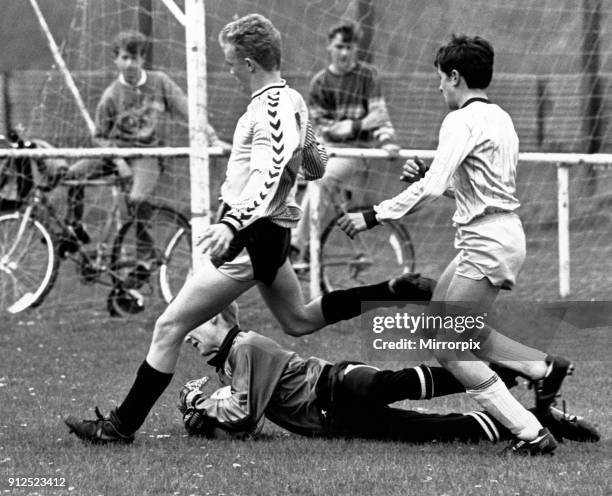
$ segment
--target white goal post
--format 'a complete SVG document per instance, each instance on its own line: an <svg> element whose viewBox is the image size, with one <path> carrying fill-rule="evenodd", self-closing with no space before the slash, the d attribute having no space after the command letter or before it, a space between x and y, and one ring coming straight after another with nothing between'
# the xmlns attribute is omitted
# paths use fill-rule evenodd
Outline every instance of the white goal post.
<svg viewBox="0 0 612 496"><path fill-rule="evenodd" d="M558 224L557 228L559 265L558 269L559 279L558 293L560 297L567 298L571 295L570 272L570 193L569 169L573 166L604 165L608 166L612 165L612 154L543 153L527 153L519 153L519 162L544 164L557 166L557 214ZM0 159L6 158L29 157L38 159L53 158L63 158L70 159L100 157L185 157L202 150L191 147L164 147L162 148L63 148L29 149L0 149ZM328 148L328 155L334 157L360 157L365 159L386 158L388 154L382 150L351 148ZM311 252L317 255L311 262L311 272L310 291L313 298L320 290L318 256L320 249L317 236L311 236L314 246L311 246ZM434 158L435 150L403 149L400 153L400 158L405 159L417 156L426 160ZM206 156L224 156L224 151L219 147L208 147ZM192 192L209 199L209 192L195 187ZM314 225L318 225L317 208L311 208L315 216L312 220ZM194 234L198 233L192 219ZM200 203L202 198L196 200Z"/></svg>
<svg viewBox="0 0 612 496"><path fill-rule="evenodd" d="M187 78L189 114L189 135L190 151L189 156L191 219L192 231L192 263L194 270L201 256L200 252L197 248L198 235L202 233L210 223L211 215L208 142L207 131L208 123L207 100L207 75L205 19L205 9L204 0L185 0L185 43L187 67ZM170 2L164 2L168 6Z"/></svg>

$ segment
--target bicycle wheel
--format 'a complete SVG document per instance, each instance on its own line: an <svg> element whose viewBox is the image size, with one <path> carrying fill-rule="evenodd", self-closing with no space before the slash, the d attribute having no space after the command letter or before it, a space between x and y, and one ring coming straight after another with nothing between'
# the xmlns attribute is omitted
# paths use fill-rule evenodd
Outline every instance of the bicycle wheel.
<svg viewBox="0 0 612 496"><path fill-rule="evenodd" d="M53 285L57 276L59 262L51 235L43 225L37 220L30 218L26 220L23 213L14 212L0 216L0 308L14 314L40 304Z"/></svg>
<svg viewBox="0 0 612 496"><path fill-rule="evenodd" d="M123 225L114 241L111 260L111 273L114 279L115 287L129 292L134 298L110 298L109 302L113 302L111 313L122 315L142 310L138 305L121 305L120 301L128 301L143 296L147 306L158 303L167 304L174 296L186 278L191 265L190 236L190 226L184 216L168 206L151 205L150 219L144 224L131 219ZM148 248L146 257L142 255L143 246ZM154 284L158 275L159 287ZM140 255L136 249L140 243Z"/></svg>
<svg viewBox="0 0 612 496"><path fill-rule="evenodd" d="M408 232L401 224L394 222L386 223L371 230L361 232L353 239L347 236L337 225L338 216L328 224L321 236L321 288L325 292L379 282L387 278L407 272L414 271L415 263L414 248ZM352 212L364 211L364 208L352 208Z"/></svg>
<svg viewBox="0 0 612 496"><path fill-rule="evenodd" d="M168 243L164 252L164 263L160 266L159 275L159 280L160 290L165 301L168 303L174 298L191 272L192 268L191 233L191 229L188 224L179 228L174 234Z"/></svg>

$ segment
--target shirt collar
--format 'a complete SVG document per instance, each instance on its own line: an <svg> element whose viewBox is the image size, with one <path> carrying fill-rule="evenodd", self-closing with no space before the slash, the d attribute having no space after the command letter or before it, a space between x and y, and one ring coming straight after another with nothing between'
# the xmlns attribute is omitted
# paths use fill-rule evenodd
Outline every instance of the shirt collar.
<svg viewBox="0 0 612 496"><path fill-rule="evenodd" d="M145 84L147 80L147 73L144 69L141 72L141 77L138 82L134 85L131 84L126 81L122 73L120 73L118 78L120 83L126 86L131 87L139 87Z"/></svg>
<svg viewBox="0 0 612 496"><path fill-rule="evenodd" d="M479 97L475 97L467 100L461 107L461 108L465 108L466 107L470 104L476 102L481 102L489 104L492 103L491 101L485 98Z"/></svg>
<svg viewBox="0 0 612 496"><path fill-rule="evenodd" d="M253 99L259 96L265 92L271 89L276 88L283 88L287 86L286 80L282 79L281 78L280 82L267 85L253 93L252 94L251 99Z"/></svg>
<svg viewBox="0 0 612 496"><path fill-rule="evenodd" d="M333 70L331 64L326 67L327 71L334 76L339 77L343 77L348 75L356 71L360 66L360 61L356 60L352 67L347 72L343 73L339 73Z"/></svg>
<svg viewBox="0 0 612 496"><path fill-rule="evenodd" d="M220 346L218 351L207 363L212 366L218 369L222 368L226 360L234 341L236 337L242 330L236 325L228 331L226 336Z"/></svg>

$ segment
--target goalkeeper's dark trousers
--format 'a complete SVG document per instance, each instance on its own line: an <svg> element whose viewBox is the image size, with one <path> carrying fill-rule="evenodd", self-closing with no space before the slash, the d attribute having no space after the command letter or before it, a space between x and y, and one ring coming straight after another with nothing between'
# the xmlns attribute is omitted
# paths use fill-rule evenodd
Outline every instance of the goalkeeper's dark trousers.
<svg viewBox="0 0 612 496"><path fill-rule="evenodd" d="M328 436L339 437L390 440L417 443L437 441L445 442L458 441L463 442L496 441L513 438L511 433L494 419L484 412L471 412L467 414L453 413L444 415L440 414L431 414L385 406L376 406L352 405L348 404L336 409L332 414L328 432Z"/></svg>
<svg viewBox="0 0 612 496"><path fill-rule="evenodd" d="M328 431L330 436L354 437L413 442L452 441L477 442L483 440L494 441L511 438L511 433L493 418L482 412L471 412L467 414L452 413L446 415L421 413L387 406L395 401L424 399L464 392L464 387L444 368L421 365L396 371L382 370L360 363L341 362L324 370L324 387L318 387L317 393L321 395L322 407L326 410Z"/></svg>

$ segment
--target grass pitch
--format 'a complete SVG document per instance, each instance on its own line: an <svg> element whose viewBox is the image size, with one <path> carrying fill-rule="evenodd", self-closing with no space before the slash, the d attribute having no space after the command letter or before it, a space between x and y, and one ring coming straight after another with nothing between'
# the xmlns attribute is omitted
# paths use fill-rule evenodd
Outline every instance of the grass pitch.
<svg viewBox="0 0 612 496"><path fill-rule="evenodd" d="M69 434L61 418L69 414L91 418L96 404L106 413L124 397L147 350L157 308L128 320L110 319L105 312L104 293L79 286L73 271L63 267L60 282L40 309L15 316L2 316L0 335L0 494L57 495L335 495L611 495L610 469L612 461L612 377L610 373L611 328L578 331L568 326L557 333L548 351L573 358L578 371L565 382L563 392L572 412L583 415L600 427L603 439L597 444L564 443L553 458L508 459L497 456L504 445L484 443L477 445L444 444L414 445L388 442L312 440L291 435L267 422L262 439L250 441L212 441L185 436L176 407L178 389L186 380L214 372L191 347L184 349L175 378L153 410L132 446L87 446ZM241 299L242 326L258 330L304 356L317 355L331 360L363 359L358 319L297 340L282 334L255 290ZM528 259L513 297L529 302L534 298L555 299L556 282L546 278L556 270L550 242L530 243ZM607 299L609 276L597 260L578 250L584 261L574 259L579 272L572 282L580 299ZM438 265L419 264L418 270L435 277L450 257L451 235L433 240L412 229L413 239L421 240L416 255L440 261ZM427 402L406 402L402 406L439 412L474 410L476 405L460 395ZM61 487L10 487L9 478L52 478L65 484ZM532 393L521 386L516 395L527 405L533 404ZM397 369L406 363L379 364ZM87 304L66 304L67 297Z"/></svg>
<svg viewBox="0 0 612 496"><path fill-rule="evenodd" d="M55 316L50 308L4 320L0 337L2 352L0 423L0 494L149 495L355 494L372 495L412 494L425 495L556 495L565 494L604 495L612 493L609 476L611 448L610 392L612 385L608 363L591 360L596 348L602 346L610 329L575 332L566 329L554 349L577 360L577 374L567 380L564 393L573 409L599 425L604 439L598 444L564 443L553 458L507 459L497 456L502 444L460 445L456 444L409 445L400 443L338 440L332 441L306 439L287 433L267 422L262 439L253 441L212 441L185 436L175 405L179 386L187 379L213 372L193 349L185 349L175 379L155 407L132 446L86 446L69 434L61 419L69 413L91 417L96 404L105 412L123 397L148 346L152 322L111 320L85 311L72 316L63 312ZM243 315L250 325L303 355L315 355L338 359L360 356L359 343L351 323L298 340L281 335L266 310L255 305L258 294L243 297ZM410 402L410 407L437 411L474 409L474 405L464 398L457 396L429 402ZM9 477L49 477L65 479L65 487L9 487ZM532 401L530 390L518 393L527 405Z"/></svg>

